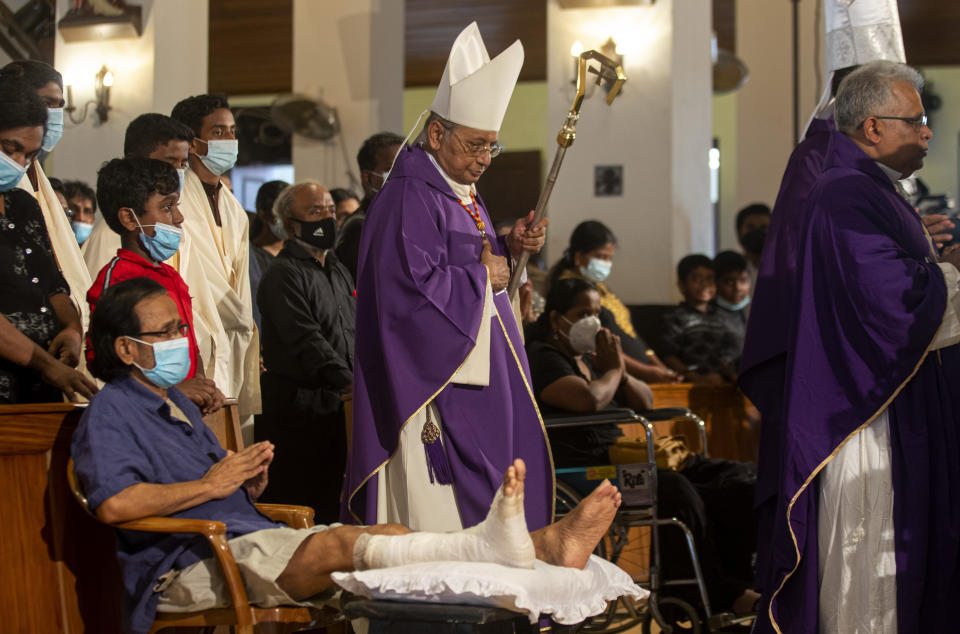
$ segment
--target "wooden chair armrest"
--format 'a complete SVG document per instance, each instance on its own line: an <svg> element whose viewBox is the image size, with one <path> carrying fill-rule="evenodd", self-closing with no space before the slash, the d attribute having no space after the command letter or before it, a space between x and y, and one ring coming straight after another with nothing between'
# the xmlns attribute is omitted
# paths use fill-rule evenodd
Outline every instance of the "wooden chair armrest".
<svg viewBox="0 0 960 634"><path fill-rule="evenodd" d="M226 527L224 523L210 520L151 516L131 521L113 524L113 528L128 530L165 533L193 533L202 535L210 540L214 535L226 535Z"/></svg>
<svg viewBox="0 0 960 634"><path fill-rule="evenodd" d="M292 528L298 529L303 528L311 528L314 524L314 509L304 506L280 504L256 504L257 509L272 520L285 523Z"/></svg>
<svg viewBox="0 0 960 634"><path fill-rule="evenodd" d="M163 517L152 516L111 525L118 529L166 533L190 533L202 535L208 542L224 574L238 626L252 627L254 622L253 615L239 570L229 545L226 533L226 525L222 522L210 520Z"/></svg>

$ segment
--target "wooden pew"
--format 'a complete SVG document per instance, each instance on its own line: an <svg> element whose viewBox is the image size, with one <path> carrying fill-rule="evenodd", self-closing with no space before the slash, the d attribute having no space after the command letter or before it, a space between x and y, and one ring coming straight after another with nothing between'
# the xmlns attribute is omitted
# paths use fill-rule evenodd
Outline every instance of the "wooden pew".
<svg viewBox="0 0 960 634"><path fill-rule="evenodd" d="M693 383L677 383L673 384L650 384L654 397L654 407L687 407L705 420L710 456L742 461L756 461L759 426L756 411L735 385L709 385ZM684 433L679 429L670 433Z"/></svg>
<svg viewBox="0 0 960 634"><path fill-rule="evenodd" d="M0 541L0 613L4 632L119 634L122 594L119 568L115 556L113 530L86 514L73 498L65 478L71 439L83 409L69 404L33 404L29 405L0 405L0 515L3 522L3 537ZM237 417L235 400L232 405L205 419L225 448L236 450L242 446L229 417Z"/></svg>

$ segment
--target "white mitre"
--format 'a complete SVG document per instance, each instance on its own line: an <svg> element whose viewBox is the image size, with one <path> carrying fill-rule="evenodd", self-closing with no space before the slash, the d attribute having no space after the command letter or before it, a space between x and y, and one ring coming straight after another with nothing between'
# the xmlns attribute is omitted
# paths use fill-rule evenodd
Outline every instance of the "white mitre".
<svg viewBox="0 0 960 634"><path fill-rule="evenodd" d="M906 59L898 11L897 0L825 0L826 60L827 78L823 95L813 117L832 115L832 108L827 109L831 102L830 89L834 72L840 69L879 60L905 63Z"/></svg>
<svg viewBox="0 0 960 634"><path fill-rule="evenodd" d="M518 39L491 61L475 21L460 33L454 42L430 110L449 121L467 127L485 131L499 131L524 60L522 43Z"/></svg>

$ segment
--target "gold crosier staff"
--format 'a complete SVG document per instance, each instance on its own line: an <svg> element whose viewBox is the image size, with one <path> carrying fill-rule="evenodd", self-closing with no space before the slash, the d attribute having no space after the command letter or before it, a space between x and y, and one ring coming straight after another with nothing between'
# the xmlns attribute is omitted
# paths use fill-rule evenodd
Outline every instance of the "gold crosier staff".
<svg viewBox="0 0 960 634"><path fill-rule="evenodd" d="M586 77L588 69L587 62L592 59L600 64L599 70L590 66L589 71L597 75L596 84L600 85L604 79L613 82L606 97L606 104L611 105L627 78L619 64L594 50L588 50L579 55L576 96L557 137L558 147L554 160L537 203L533 220L530 226L536 226L546 215L546 206L557 178L566 151L575 141L576 125L580 115L580 109L585 95ZM519 287L522 273L525 269L529 258L529 252L523 251L512 273L508 288L511 299L515 298Z"/></svg>

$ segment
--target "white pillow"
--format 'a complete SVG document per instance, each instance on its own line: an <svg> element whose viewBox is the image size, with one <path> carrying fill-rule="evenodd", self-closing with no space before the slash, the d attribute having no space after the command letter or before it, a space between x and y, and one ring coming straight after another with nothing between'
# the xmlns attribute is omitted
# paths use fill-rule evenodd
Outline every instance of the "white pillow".
<svg viewBox="0 0 960 634"><path fill-rule="evenodd" d="M379 599L493 606L526 613L532 623L537 622L541 614L550 616L557 624L575 624L604 611L608 602L626 595L638 600L647 596L649 592L635 584L629 575L614 564L592 555L584 570L550 565L537 560L534 569L523 569L488 563L456 562L431 562L349 573L332 573L333 581L350 592L368 598Z"/></svg>

